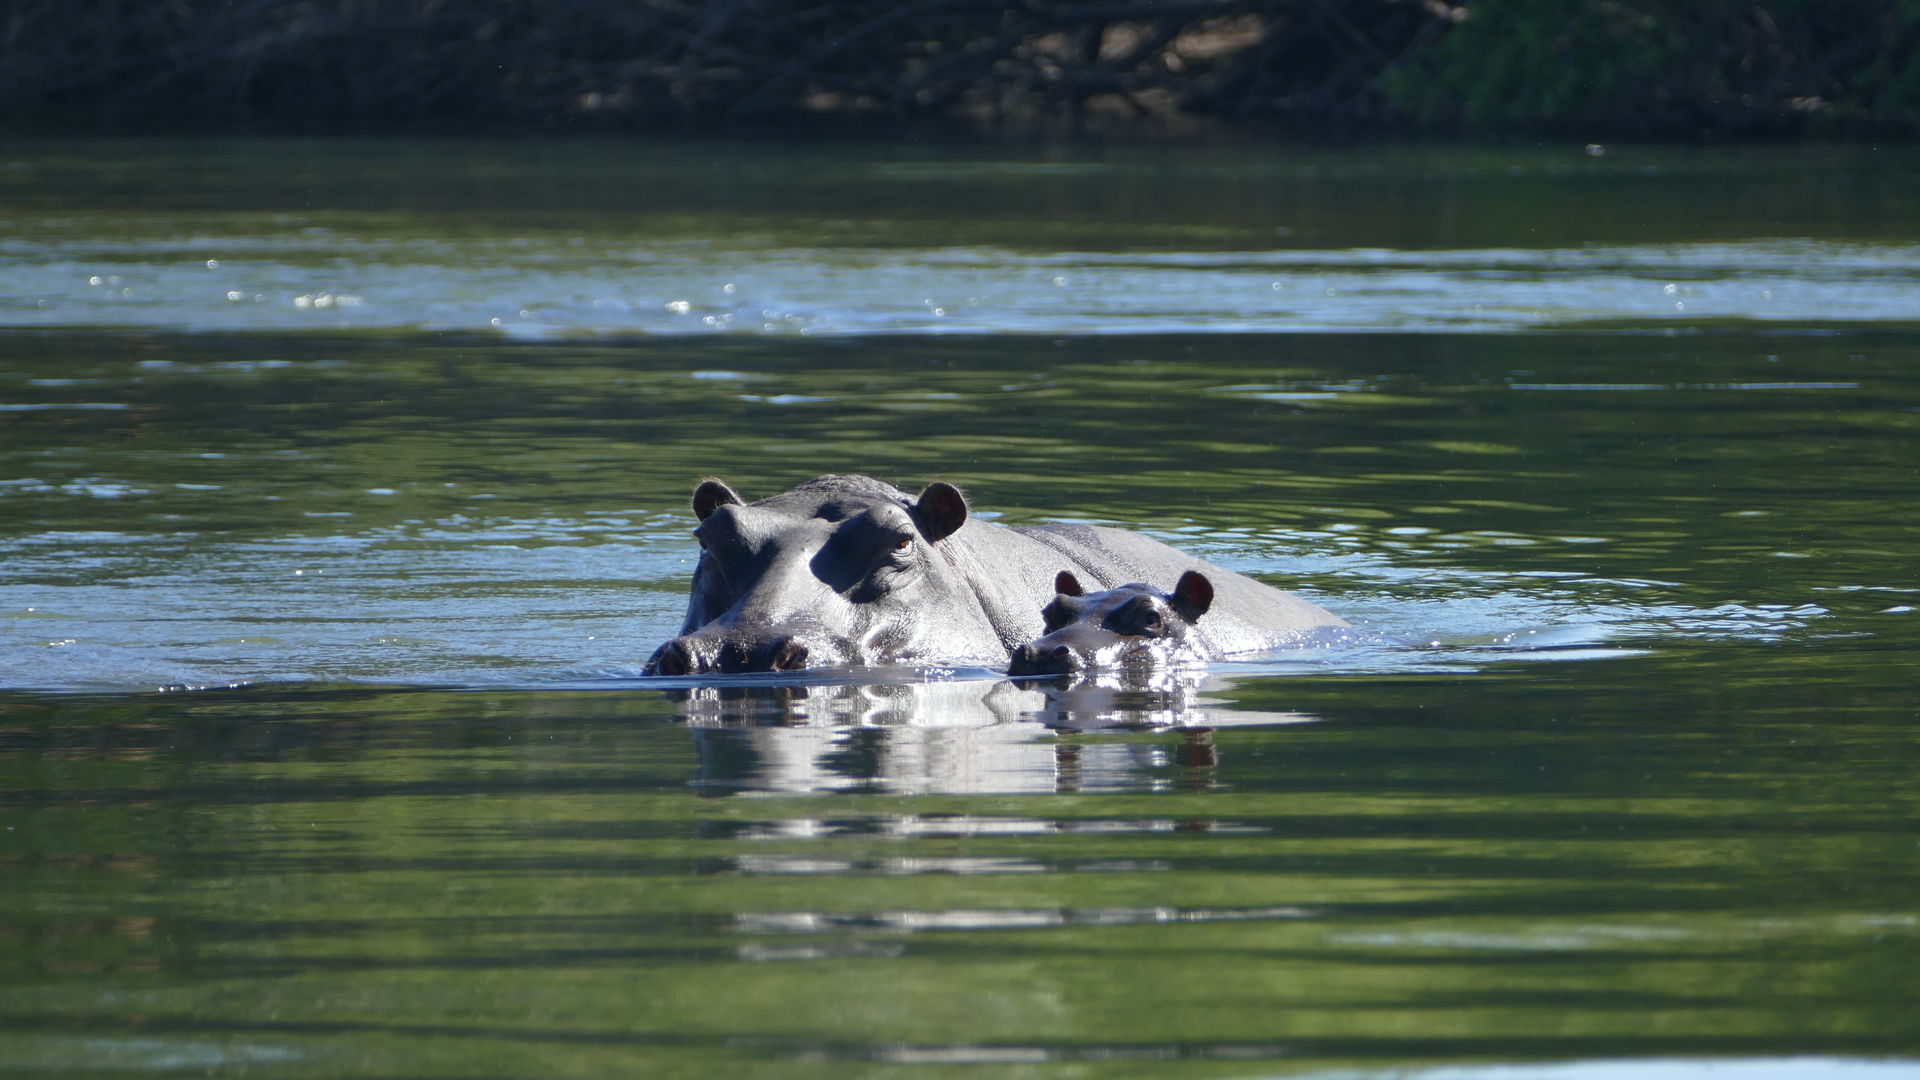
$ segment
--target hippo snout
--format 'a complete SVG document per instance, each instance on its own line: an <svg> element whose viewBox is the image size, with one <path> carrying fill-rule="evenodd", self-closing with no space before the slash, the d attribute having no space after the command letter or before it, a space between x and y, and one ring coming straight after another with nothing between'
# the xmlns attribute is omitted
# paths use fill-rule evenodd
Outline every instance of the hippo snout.
<svg viewBox="0 0 1920 1080"><path fill-rule="evenodd" d="M670 676L721 673L728 674L801 670L806 667L812 652L809 646L795 635L785 634L761 640L747 640L698 635L684 635L665 644L650 659L645 670L647 674Z"/></svg>
<svg viewBox="0 0 1920 1080"><path fill-rule="evenodd" d="M1008 673L1013 676L1070 674L1086 667L1083 658L1067 645L1054 645L1041 641L1018 646L1011 652Z"/></svg>

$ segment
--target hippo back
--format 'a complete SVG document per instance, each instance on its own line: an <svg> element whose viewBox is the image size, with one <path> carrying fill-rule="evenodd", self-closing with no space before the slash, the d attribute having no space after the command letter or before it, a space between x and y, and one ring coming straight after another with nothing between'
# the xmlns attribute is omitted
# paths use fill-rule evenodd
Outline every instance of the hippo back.
<svg viewBox="0 0 1920 1080"><path fill-rule="evenodd" d="M1297 642L1316 630L1348 626L1345 620L1293 594L1241 574L1222 569L1154 539L1116 528L1075 524L1033 526L1015 530L1077 560L1059 569L1084 570L1103 590L1136 581L1173 581L1188 570L1203 572L1212 582L1216 593L1205 624L1206 636L1222 654L1256 651ZM1041 590L1050 598L1052 590L1050 577Z"/></svg>

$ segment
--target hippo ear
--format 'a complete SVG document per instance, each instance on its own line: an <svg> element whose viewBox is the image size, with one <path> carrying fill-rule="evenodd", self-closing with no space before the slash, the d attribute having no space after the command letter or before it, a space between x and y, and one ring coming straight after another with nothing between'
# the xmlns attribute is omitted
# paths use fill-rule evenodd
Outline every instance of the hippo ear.
<svg viewBox="0 0 1920 1080"><path fill-rule="evenodd" d="M916 503L909 508L912 517L923 536L930 542L937 542L957 531L966 521L968 509L964 496L956 487L944 482L935 482L928 485L921 493Z"/></svg>
<svg viewBox="0 0 1920 1080"><path fill-rule="evenodd" d="M1084 594L1083 588L1074 575L1069 571L1063 570L1057 574L1054 584L1056 593L1068 596L1078 597Z"/></svg>
<svg viewBox="0 0 1920 1080"><path fill-rule="evenodd" d="M708 478L700 484L694 493L692 505L698 519L704 521L719 507L725 505L739 505L742 501L738 495L722 481L714 478Z"/></svg>
<svg viewBox="0 0 1920 1080"><path fill-rule="evenodd" d="M1210 609L1214 594L1213 586L1205 575L1197 571L1188 570L1184 573L1176 584L1170 598L1172 608L1190 623L1196 621Z"/></svg>

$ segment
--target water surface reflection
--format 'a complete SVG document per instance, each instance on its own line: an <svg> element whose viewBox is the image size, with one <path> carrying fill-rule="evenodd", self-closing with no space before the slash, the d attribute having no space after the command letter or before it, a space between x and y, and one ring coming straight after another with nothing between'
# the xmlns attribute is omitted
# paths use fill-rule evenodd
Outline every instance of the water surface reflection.
<svg viewBox="0 0 1920 1080"><path fill-rule="evenodd" d="M952 679L911 682L845 682L769 685L736 678L731 684L668 691L700 754L699 790L709 794L851 792L918 794L1189 790L1207 789L1218 758L1212 732L1217 727L1302 723L1315 718L1307 714L1238 709L1210 694L1231 691L1232 678L1192 673L1133 677L1115 675L1073 680Z"/></svg>

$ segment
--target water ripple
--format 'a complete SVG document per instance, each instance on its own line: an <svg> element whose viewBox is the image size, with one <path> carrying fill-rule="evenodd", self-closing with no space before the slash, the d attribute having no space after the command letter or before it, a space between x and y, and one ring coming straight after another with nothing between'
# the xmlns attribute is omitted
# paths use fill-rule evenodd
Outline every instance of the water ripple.
<svg viewBox="0 0 1920 1080"><path fill-rule="evenodd" d="M1530 249L1035 252L988 246L796 247L753 235L640 244L564 238L418 237L301 229L274 233L130 240L57 235L0 242L0 327L113 326L199 331L385 329L465 330L530 340L641 335L789 335L1374 331L1491 332L1588 325L1674 329L1735 322L1773 325L1912 324L1920 307L1920 245L1793 240Z"/></svg>

